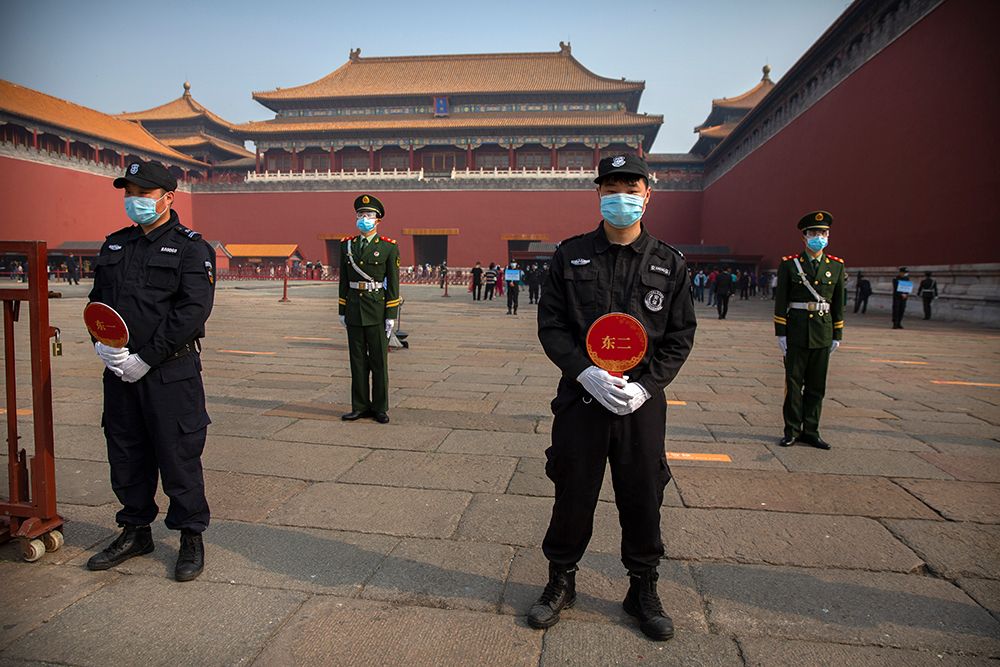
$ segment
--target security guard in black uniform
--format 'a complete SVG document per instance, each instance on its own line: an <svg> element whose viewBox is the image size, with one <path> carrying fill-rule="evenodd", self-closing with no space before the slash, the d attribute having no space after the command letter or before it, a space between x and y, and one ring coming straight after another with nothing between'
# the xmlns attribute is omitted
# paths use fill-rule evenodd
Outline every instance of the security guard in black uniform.
<svg viewBox="0 0 1000 667"><path fill-rule="evenodd" d="M650 197L647 165L635 155L618 155L601 160L596 181L603 219L595 230L566 240L557 248L547 273L538 310L538 335L546 354L563 371L553 403L552 446L546 450L546 473L555 484L555 502L542 550L549 562L549 582L528 615L528 623L537 628L549 627L558 621L560 610L575 603L575 571L591 537L594 514L606 467L610 463L622 533L622 561L629 572L630 587L623 604L625 611L639 620L641 630L652 639L665 640L673 636L673 623L663 610L656 589L658 563L664 553L660 529L660 508L670 475L664 451L666 407L664 388L674 379L692 348L696 321L686 264L681 253L647 233L640 221ZM623 378L614 377L593 365L585 350L585 335L596 318L611 312L624 312L637 318L647 330L649 348L642 361Z"/></svg>
<svg viewBox="0 0 1000 667"><path fill-rule="evenodd" d="M365 417L373 417L380 423L388 423L388 345L401 302L399 287L399 248L393 239L377 235L376 226L386 213L383 204L374 195L364 194L355 199L356 222L360 235L342 238L340 254L339 312L341 324L347 327L352 381L352 411L342 416L344 421L353 421Z"/></svg>
<svg viewBox="0 0 1000 667"><path fill-rule="evenodd" d="M158 477L170 502L165 522L168 528L181 531L180 548L174 575L178 581L191 581L201 573L204 565L203 531L209 526L210 514L205 495L201 459L210 420L206 409L198 342L205 334L205 325L214 303L215 253L201 235L183 226L171 207L178 181L160 163L135 161L127 167L125 175L114 180L114 188L124 189L126 215L137 224L109 234L99 253L90 301L101 301L120 313L129 330L128 348L112 348L95 342L95 349L108 368L104 372L104 412L102 420L107 442L112 486L123 507L115 516L123 531L114 542L87 562L90 570L104 570L154 550L150 527L159 510L154 500Z"/></svg>
<svg viewBox="0 0 1000 667"><path fill-rule="evenodd" d="M790 446L799 441L821 449L830 449L831 445L820 437L819 424L830 355L837 349L843 336L846 298L846 270L843 260L823 252L828 242L833 216L825 211L814 211L803 216L798 224L806 248L801 254L785 256L778 268L774 315L775 333L785 358L784 434L778 443L782 446Z"/></svg>

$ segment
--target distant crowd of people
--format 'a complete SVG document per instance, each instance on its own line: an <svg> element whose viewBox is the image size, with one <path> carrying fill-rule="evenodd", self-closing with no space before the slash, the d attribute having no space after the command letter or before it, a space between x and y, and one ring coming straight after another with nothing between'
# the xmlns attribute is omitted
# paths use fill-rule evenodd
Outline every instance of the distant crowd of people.
<svg viewBox="0 0 1000 667"><path fill-rule="evenodd" d="M740 300L748 300L752 298L773 299L774 288L777 284L777 275L773 273L756 273L728 267L709 267L700 269L696 272L690 269L693 298L697 303L704 303L708 306L716 305L719 319L725 319L728 313L729 301L732 294L738 294Z"/></svg>

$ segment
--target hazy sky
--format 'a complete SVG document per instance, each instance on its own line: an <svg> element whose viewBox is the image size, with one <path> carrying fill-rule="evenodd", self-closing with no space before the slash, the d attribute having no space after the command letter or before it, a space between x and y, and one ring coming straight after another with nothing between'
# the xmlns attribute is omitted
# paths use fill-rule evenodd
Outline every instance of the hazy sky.
<svg viewBox="0 0 1000 667"><path fill-rule="evenodd" d="M601 76L646 80L640 111L665 116L654 147L654 152L687 152L696 140L692 129L706 118L713 98L738 95L759 82L762 64L771 63L773 80L780 78L850 3L846 0L718 0L714 2L635 0L621 2L504 0L499 2L403 2L237 1L179 0L159 4L93 0L4 0L0 32L0 77L108 113L147 109L180 96L184 80L191 80L194 98L232 123L272 118L274 114L251 99L251 92L302 84L321 78L347 61L349 48L360 47L364 56L535 51L557 51L559 41L570 40L575 58Z"/></svg>

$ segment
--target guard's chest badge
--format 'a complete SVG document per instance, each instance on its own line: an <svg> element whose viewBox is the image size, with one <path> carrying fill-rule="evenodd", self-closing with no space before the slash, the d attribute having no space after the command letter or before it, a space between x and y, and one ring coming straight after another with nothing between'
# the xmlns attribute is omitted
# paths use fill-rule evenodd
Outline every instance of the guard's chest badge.
<svg viewBox="0 0 1000 667"><path fill-rule="evenodd" d="M375 251L373 254L373 256L378 257L380 255L379 251Z"/></svg>
<svg viewBox="0 0 1000 667"><path fill-rule="evenodd" d="M662 310L664 303L665 296L663 292L654 289L646 294L644 301L645 307L652 312L658 312Z"/></svg>

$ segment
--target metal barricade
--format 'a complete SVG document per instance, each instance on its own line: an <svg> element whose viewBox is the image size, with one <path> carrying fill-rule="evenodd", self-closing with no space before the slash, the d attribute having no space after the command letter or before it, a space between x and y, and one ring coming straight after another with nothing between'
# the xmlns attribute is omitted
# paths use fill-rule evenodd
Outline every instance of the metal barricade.
<svg viewBox="0 0 1000 667"><path fill-rule="evenodd" d="M19 538L25 561L36 561L47 551L57 551L63 544L62 521L56 510L56 493L50 356L48 344L49 338L56 336L56 345L60 345L58 330L49 325L49 297L60 295L48 291L46 243L39 241L0 241L0 253L17 253L27 257L27 288L0 289L3 311L9 497L6 502L0 502L0 542ZM30 458L19 446L14 325L19 320L20 306L23 301L28 302L34 453Z"/></svg>

